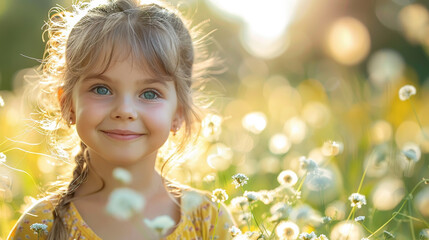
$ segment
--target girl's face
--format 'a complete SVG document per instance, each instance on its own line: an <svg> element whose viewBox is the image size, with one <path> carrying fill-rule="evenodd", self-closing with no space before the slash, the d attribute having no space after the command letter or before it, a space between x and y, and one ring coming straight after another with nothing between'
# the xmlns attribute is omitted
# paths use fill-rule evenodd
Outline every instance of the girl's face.
<svg viewBox="0 0 429 240"><path fill-rule="evenodd" d="M97 157L117 165L128 165L146 159L155 160L157 151L166 141L172 128L180 126L181 116L178 106L174 82L154 77L134 63L131 56L124 60L119 58L119 61L113 61L107 70L101 74L91 74L77 83L73 91L73 98L72 117L76 124L77 132L81 139L87 146L91 157Z"/></svg>

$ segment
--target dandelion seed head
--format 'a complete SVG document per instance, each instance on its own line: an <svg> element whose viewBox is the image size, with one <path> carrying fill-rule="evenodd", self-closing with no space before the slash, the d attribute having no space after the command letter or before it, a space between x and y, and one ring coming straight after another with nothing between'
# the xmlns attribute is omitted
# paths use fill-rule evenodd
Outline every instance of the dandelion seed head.
<svg viewBox="0 0 429 240"><path fill-rule="evenodd" d="M110 194L106 208L107 213L111 215L120 220L126 220L130 218L134 215L142 210L145 204L145 200L143 196L137 192L129 188L117 188Z"/></svg>
<svg viewBox="0 0 429 240"><path fill-rule="evenodd" d="M127 170L123 168L118 167L113 170L113 177L120 182L124 184L127 184L131 183L132 179L132 177L131 173Z"/></svg>
<svg viewBox="0 0 429 240"><path fill-rule="evenodd" d="M207 114L207 116L203 119L202 124L202 135L209 141L214 141L218 139L221 133L221 131L222 117L218 115L212 114Z"/></svg>
<svg viewBox="0 0 429 240"><path fill-rule="evenodd" d="M314 171L318 169L318 166L316 162L311 159L307 158L303 156L299 158L300 166L303 170L305 170L309 172Z"/></svg>
<svg viewBox="0 0 429 240"><path fill-rule="evenodd" d="M215 189L212 193L212 201L215 202L220 203L226 201L228 198L228 196L225 190L223 189Z"/></svg>
<svg viewBox="0 0 429 240"><path fill-rule="evenodd" d="M260 201L267 205L268 204L272 203L274 199L274 195L273 191L263 190L262 190L258 192L259 198Z"/></svg>
<svg viewBox="0 0 429 240"><path fill-rule="evenodd" d="M249 179L247 176L241 173L237 173L239 174L236 174L232 176L233 181L233 185L234 184L236 188L241 187L245 185Z"/></svg>
<svg viewBox="0 0 429 240"><path fill-rule="evenodd" d="M279 202L275 204L270 208L271 217L270 220L274 222L276 221L283 220L287 219L289 216L291 211L291 207L287 204L283 202Z"/></svg>
<svg viewBox="0 0 429 240"><path fill-rule="evenodd" d="M284 170L279 174L277 178L278 182L282 185L286 185L291 186L295 185L298 180L298 178L295 172L291 170Z"/></svg>
<svg viewBox="0 0 429 240"><path fill-rule="evenodd" d="M247 198L243 196L239 196L234 198L231 200L231 206L233 209L240 210L247 209L248 205L249 207L249 202Z"/></svg>
<svg viewBox="0 0 429 240"><path fill-rule="evenodd" d="M335 156L339 154L342 149L342 144L339 143L334 141L325 141L323 145L321 150L323 155L326 156Z"/></svg>
<svg viewBox="0 0 429 240"><path fill-rule="evenodd" d="M280 238L278 239L287 240L297 239L299 232L299 226L294 223L290 221L281 221L277 226L275 230L276 235Z"/></svg>
<svg viewBox="0 0 429 240"><path fill-rule="evenodd" d="M236 237L238 235L242 234L241 230L235 226L233 226L229 228L229 231L232 237Z"/></svg>
<svg viewBox="0 0 429 240"><path fill-rule="evenodd" d="M399 97L401 101L403 101L408 100L411 96L416 94L416 88L414 86L410 85L404 85L404 86L400 88L399 93Z"/></svg>
<svg viewBox="0 0 429 240"><path fill-rule="evenodd" d="M245 191L243 195L245 197L248 199L249 203L251 203L258 200L259 198L259 194L257 192L251 191Z"/></svg>
<svg viewBox="0 0 429 240"><path fill-rule="evenodd" d="M167 215L163 215L157 217L152 220L146 218L143 221L147 226L156 231L159 235L159 236L163 236L168 230L172 228L175 224L174 220L169 216Z"/></svg>
<svg viewBox="0 0 429 240"><path fill-rule="evenodd" d="M361 205L366 205L366 200L365 196L358 193L354 193L350 195L349 199L351 202L351 207L356 207L360 208L363 206Z"/></svg>

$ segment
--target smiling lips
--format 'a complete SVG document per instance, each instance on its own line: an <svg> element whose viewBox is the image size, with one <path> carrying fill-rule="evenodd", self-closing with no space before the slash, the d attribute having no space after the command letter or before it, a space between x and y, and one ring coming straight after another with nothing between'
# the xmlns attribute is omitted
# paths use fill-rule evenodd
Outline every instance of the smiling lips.
<svg viewBox="0 0 429 240"><path fill-rule="evenodd" d="M126 130L122 130L114 129L116 130L111 130L101 131L109 137L118 140L132 140L140 137L144 135L145 134L137 133L132 131Z"/></svg>

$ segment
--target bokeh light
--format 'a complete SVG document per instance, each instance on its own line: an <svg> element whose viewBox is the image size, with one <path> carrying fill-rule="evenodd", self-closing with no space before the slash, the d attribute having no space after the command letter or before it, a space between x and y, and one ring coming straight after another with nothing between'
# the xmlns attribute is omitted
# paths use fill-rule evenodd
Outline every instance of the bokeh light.
<svg viewBox="0 0 429 240"><path fill-rule="evenodd" d="M291 145L290 139L284 134L279 133L272 136L269 142L269 147L270 151L274 154L283 154L287 152L290 149Z"/></svg>
<svg viewBox="0 0 429 240"><path fill-rule="evenodd" d="M360 62L368 55L370 48L370 38L369 33L367 29L361 22L356 19L349 17L345 17L337 20L333 23L328 33L326 43L326 49L329 54L333 59L342 64L348 65L352 65L356 64Z"/></svg>
<svg viewBox="0 0 429 240"><path fill-rule="evenodd" d="M398 178L387 177L379 181L377 185L376 185L372 194L372 201L375 208L379 210L384 211L390 210L397 206L402 199L405 195L405 188L404 184L402 180Z"/></svg>
<svg viewBox="0 0 429 240"><path fill-rule="evenodd" d="M243 119L242 122L243 127L247 130L255 134L259 134L260 133L264 130L267 124L267 119L265 114L261 112L251 112L253 113L246 114Z"/></svg>

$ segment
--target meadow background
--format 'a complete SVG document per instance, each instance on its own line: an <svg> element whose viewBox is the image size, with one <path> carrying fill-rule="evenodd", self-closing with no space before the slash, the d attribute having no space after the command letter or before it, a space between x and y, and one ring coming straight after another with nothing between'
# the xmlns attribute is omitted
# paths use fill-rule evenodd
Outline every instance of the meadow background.
<svg viewBox="0 0 429 240"><path fill-rule="evenodd" d="M244 173L249 179L242 189L257 192L261 195L274 192L283 194L286 198L264 202L262 198L251 203L253 215L271 231L281 221L295 223L301 232L324 234L331 239L360 239L378 231L369 239L388 239L390 233L398 239L419 239L419 235L429 237L429 185L420 182L424 178L429 178L429 59L429 2L413 0L269 0L263 1L245 0L187 0L180 3L180 9L196 23L208 20L207 32L214 30L209 48L224 60L220 65L227 69L215 76L221 84L210 84L209 89L219 95L214 102L215 115L208 116L204 123L204 146L209 148L197 158L189 157L175 173L174 177L189 185L211 191L217 188L224 188L230 197L226 202L234 213L242 231L258 230L255 220L241 222L247 215L232 205L230 200L243 194L241 188L236 189L231 178L235 173ZM0 0L0 151L5 154L0 156L0 239L4 239L30 199L44 192L47 184L63 175L64 164L49 157L44 136L31 127L31 103L24 101L23 90L26 74L32 73L43 53L44 46L41 27L48 16L49 9L59 4L67 8L71 5L71 0ZM284 170L292 170L298 175L298 182L280 191L277 175ZM402 102L398 95L399 89L406 84L416 86L417 94ZM357 192L365 196L367 204L360 208L352 207L348 196ZM300 159L302 155L318 164L318 171L313 174L302 166ZM281 218L278 209L271 207L278 202L285 202ZM356 216L366 216L362 223L353 220ZM343 222L349 223L345 231L341 227ZM295 191L301 191L299 199Z"/></svg>

